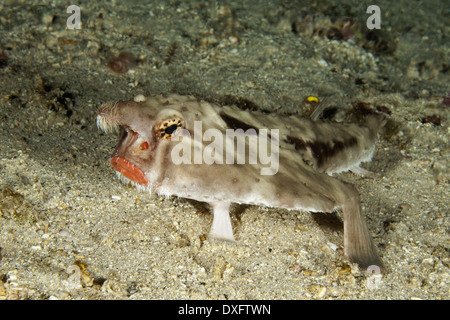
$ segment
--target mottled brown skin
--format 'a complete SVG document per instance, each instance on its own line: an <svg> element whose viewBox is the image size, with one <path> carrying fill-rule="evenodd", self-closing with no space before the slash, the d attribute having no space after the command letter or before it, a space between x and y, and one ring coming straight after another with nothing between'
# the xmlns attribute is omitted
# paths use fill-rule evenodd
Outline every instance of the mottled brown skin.
<svg viewBox="0 0 450 320"><path fill-rule="evenodd" d="M106 131L121 127L123 131L112 157L112 164L116 170L139 186L166 196L174 195L210 203L214 209L214 218L211 234L213 238L234 240L228 213L230 203L239 203L317 212L332 212L340 207L344 218L344 249L349 261L358 263L362 269L374 264L382 268L382 262L376 251L362 214L358 192L350 185L328 175L357 167L363 161L369 161L372 157L379 128L383 125L384 120L374 116L368 117L366 125L329 123L292 117L285 117L245 111L233 106L219 106L188 96L173 95L168 97L154 96L142 102L122 101L106 104L99 109L97 121L99 127ZM170 153L176 144L191 142L185 138L173 141L184 130L188 130L193 138L193 121L202 121L204 131L211 128L217 129L225 134L225 129L279 129L279 171L273 175L260 175L262 164L173 164Z"/></svg>

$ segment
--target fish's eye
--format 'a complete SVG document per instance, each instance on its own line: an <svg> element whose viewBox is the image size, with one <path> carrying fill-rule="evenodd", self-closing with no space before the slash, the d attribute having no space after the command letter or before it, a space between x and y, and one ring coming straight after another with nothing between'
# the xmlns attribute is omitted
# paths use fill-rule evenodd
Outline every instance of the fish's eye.
<svg viewBox="0 0 450 320"><path fill-rule="evenodd" d="M183 124L181 120L179 119L172 119L164 121L157 127L156 134L159 139L163 139L170 140L172 136L178 128L183 128Z"/></svg>
<svg viewBox="0 0 450 320"><path fill-rule="evenodd" d="M178 128L177 124L173 124L169 126L170 127L165 128L164 132L167 134L171 134L175 132L176 128L177 130Z"/></svg>

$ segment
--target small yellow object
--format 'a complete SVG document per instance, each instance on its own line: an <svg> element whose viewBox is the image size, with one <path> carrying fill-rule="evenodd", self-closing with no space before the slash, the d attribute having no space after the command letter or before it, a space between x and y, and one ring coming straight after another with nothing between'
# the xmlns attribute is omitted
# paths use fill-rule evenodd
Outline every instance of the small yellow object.
<svg viewBox="0 0 450 320"><path fill-rule="evenodd" d="M318 103L319 101L319 99L317 97L313 96L308 96L306 99L307 102L311 102Z"/></svg>

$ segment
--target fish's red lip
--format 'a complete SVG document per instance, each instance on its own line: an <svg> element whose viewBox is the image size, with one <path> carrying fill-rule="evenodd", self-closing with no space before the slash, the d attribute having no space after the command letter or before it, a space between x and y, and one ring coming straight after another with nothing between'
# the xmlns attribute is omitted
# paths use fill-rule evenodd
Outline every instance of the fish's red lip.
<svg viewBox="0 0 450 320"><path fill-rule="evenodd" d="M145 175L142 170L129 161L122 157L117 156L113 156L115 157L112 157L110 162L114 169L122 174L129 179L139 184L144 185L148 184L148 181Z"/></svg>

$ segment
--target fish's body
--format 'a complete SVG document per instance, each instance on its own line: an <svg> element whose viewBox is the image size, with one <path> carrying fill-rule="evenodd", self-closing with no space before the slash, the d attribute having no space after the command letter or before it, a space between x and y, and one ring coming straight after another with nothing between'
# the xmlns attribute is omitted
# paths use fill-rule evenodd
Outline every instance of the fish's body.
<svg viewBox="0 0 450 320"><path fill-rule="evenodd" d="M229 211L230 203L247 204L316 212L332 212L340 207L344 218L344 249L349 260L365 268L371 265L383 266L376 252L364 220L357 191L350 185L333 178L331 174L357 168L361 162L370 161L374 151L378 131L385 121L377 116L369 116L365 125L332 123L242 110L234 106L221 106L189 96L172 95L167 97L159 96L148 97L143 101L121 101L103 105L98 112L97 125L106 132L122 127L119 142L111 158L111 163L120 176L140 187L167 196L173 195L209 203L213 206L214 217L210 236L217 239L234 240Z"/></svg>

